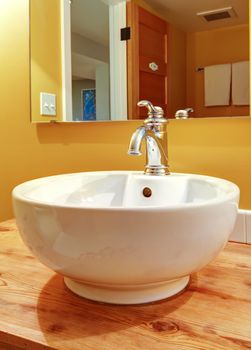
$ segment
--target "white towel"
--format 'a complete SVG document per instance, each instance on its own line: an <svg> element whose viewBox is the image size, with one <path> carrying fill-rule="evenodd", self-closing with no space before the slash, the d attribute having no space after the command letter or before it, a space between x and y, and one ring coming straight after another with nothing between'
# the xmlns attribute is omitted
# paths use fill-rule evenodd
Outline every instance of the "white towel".
<svg viewBox="0 0 251 350"><path fill-rule="evenodd" d="M243 61L241 62L233 63L232 66L232 104L235 105L249 105L250 94L249 93L249 61Z"/></svg>
<svg viewBox="0 0 251 350"><path fill-rule="evenodd" d="M205 99L205 106L225 106L230 104L230 97L231 75L231 64L221 64L219 65L207 66L204 70L204 77Z"/></svg>

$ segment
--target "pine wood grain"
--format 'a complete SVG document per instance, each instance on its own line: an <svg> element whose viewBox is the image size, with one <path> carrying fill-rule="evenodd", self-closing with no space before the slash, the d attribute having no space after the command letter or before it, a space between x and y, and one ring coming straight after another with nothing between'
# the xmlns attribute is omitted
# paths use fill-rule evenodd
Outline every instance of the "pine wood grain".
<svg viewBox="0 0 251 350"><path fill-rule="evenodd" d="M141 349L152 350L228 350L251 349L251 246L233 243L229 243L225 249L214 262L192 277L189 288L183 293L168 300L143 306L113 306L95 303L80 298L72 293L64 286L62 277L52 272L36 260L20 240L14 221L10 221L0 224L0 349L8 350L16 348L38 350L42 349L83 350L137 350Z"/></svg>

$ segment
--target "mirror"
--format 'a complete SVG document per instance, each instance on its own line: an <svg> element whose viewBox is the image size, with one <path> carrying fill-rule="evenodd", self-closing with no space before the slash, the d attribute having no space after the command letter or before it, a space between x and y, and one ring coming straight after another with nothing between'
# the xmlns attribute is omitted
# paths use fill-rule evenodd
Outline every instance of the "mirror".
<svg viewBox="0 0 251 350"><path fill-rule="evenodd" d="M194 110L190 117L249 116L249 51L248 0L233 0L230 5L228 0L211 0L200 2L193 0L186 1L180 0L70 0L30 0L31 109L33 122L64 121L96 121L138 119L145 118L145 112L140 112L135 103L140 99L150 99L156 105L161 105L169 118L174 117L176 111L190 107ZM130 40L125 40L129 30L120 30L127 27L131 27Z"/></svg>
<svg viewBox="0 0 251 350"><path fill-rule="evenodd" d="M84 120L88 121L95 120L109 120L110 116L110 104L109 59L109 5L99 0L75 0L71 2L70 10L71 24L71 53L72 75L72 119L79 121Z"/></svg>

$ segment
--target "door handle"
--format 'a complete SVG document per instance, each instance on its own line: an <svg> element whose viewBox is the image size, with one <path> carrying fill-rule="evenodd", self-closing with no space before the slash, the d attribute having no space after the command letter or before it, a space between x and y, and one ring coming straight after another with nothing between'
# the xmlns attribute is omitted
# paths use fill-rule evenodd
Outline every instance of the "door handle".
<svg viewBox="0 0 251 350"><path fill-rule="evenodd" d="M149 63L149 68L153 71L157 71L159 68L157 63L153 62Z"/></svg>

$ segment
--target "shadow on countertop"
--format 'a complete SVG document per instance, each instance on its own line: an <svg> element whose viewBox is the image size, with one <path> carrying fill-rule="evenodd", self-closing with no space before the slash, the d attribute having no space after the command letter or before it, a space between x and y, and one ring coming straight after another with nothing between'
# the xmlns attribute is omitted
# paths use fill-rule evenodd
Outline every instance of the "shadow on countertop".
<svg viewBox="0 0 251 350"><path fill-rule="evenodd" d="M193 295L192 289L196 288L197 282L197 274L193 275L186 290L175 296L158 302L131 306L104 304L90 301L80 297L71 292L64 284L62 276L56 274L46 284L40 294L37 306L37 315L40 327L48 346L52 348L61 349L95 349L134 349L147 348L139 343L137 347L130 347L128 342L133 337L143 337L146 343L149 336L154 338L154 333L162 334L166 336L175 333L179 331L179 322L171 316L176 310L183 307ZM193 287L189 291L189 286Z"/></svg>

